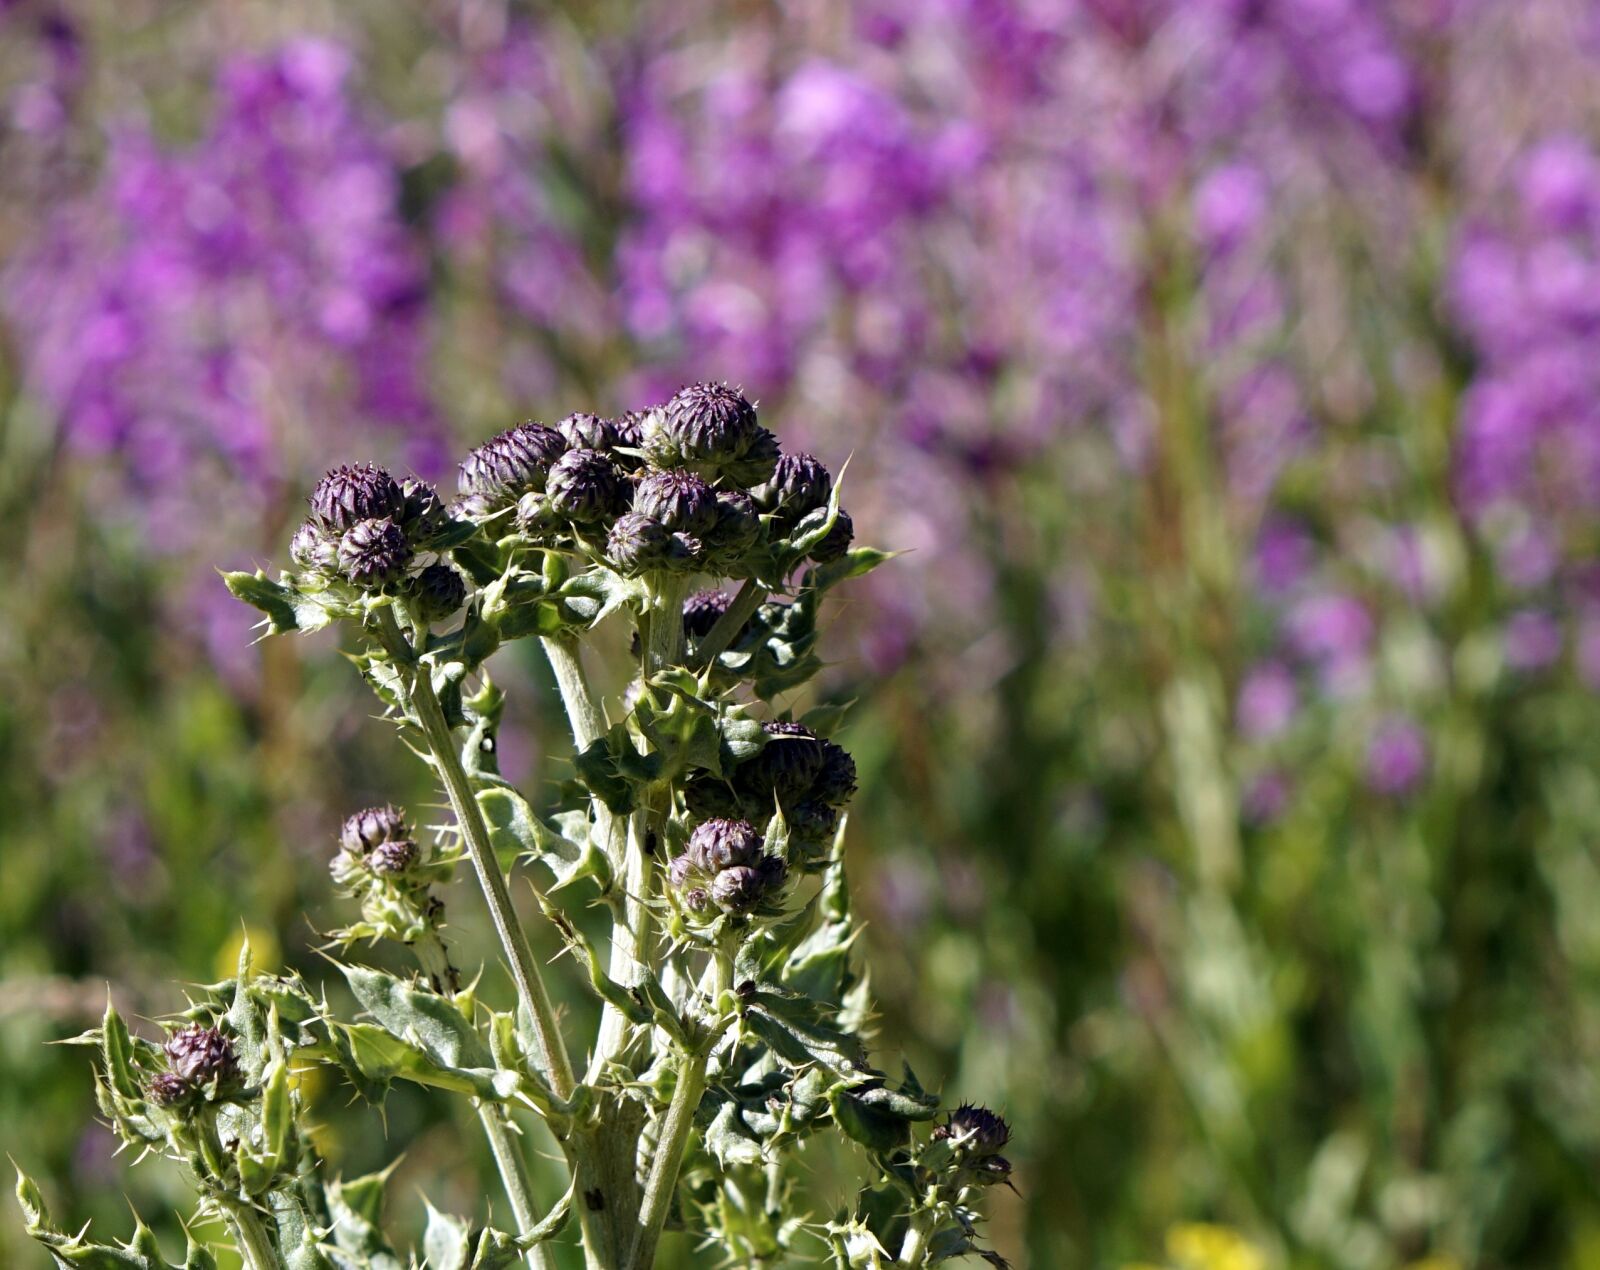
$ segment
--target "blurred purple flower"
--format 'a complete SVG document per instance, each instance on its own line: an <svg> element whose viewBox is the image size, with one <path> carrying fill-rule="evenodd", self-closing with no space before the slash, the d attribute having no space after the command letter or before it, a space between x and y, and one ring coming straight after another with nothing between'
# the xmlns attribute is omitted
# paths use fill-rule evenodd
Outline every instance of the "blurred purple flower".
<svg viewBox="0 0 1600 1270"><path fill-rule="evenodd" d="M269 506L277 486L330 459L336 434L326 425L404 424L423 443L432 417L423 378L426 362L423 261L397 216L398 172L348 89L350 54L331 42L301 38L266 56L235 57L219 69L215 110L204 135L184 151L164 151L145 130L127 126L113 133L104 171L92 189L55 213L0 277L0 301L18 333L27 383L59 417L67 440L78 451L113 457L156 528L157 546L176 548Z"/></svg>
<svg viewBox="0 0 1600 1270"><path fill-rule="evenodd" d="M1370 788L1383 795L1400 796L1411 792L1423 780L1428 764L1428 748L1425 733L1411 720L1401 716L1391 716L1380 723L1369 742L1366 759L1366 779Z"/></svg>
<svg viewBox="0 0 1600 1270"><path fill-rule="evenodd" d="M1265 741L1280 735L1291 723L1298 707L1298 694L1293 676L1288 667L1279 662L1267 662L1253 668L1246 676L1240 688L1236 712L1240 733L1250 741Z"/></svg>
<svg viewBox="0 0 1600 1270"><path fill-rule="evenodd" d="M1504 647L1507 664L1514 670L1524 672L1542 669L1552 664L1560 658L1565 643L1561 626L1549 612L1529 609L1514 613L1507 622L1504 634Z"/></svg>

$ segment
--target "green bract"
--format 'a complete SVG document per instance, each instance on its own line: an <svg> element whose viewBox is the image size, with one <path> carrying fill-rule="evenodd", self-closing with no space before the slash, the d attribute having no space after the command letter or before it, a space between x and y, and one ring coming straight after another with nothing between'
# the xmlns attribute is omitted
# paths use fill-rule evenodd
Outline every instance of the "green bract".
<svg viewBox="0 0 1600 1270"><path fill-rule="evenodd" d="M345 624L359 668L408 746L439 779L452 819L424 835L392 806L357 810L329 839L334 877L361 910L335 946L383 938L408 945L417 963L409 976L340 964L360 1014L346 1017L299 980L239 975L206 991L158 1045L131 1034L113 1009L89 1038L101 1051L100 1108L126 1142L185 1162L207 1214L224 1220L249 1269L404 1270L381 1228L386 1174L347 1183L326 1176L309 1143L289 1068L323 1064L376 1105L401 1081L472 1099L504 1183L514 1234L429 1210L421 1256L433 1269L553 1265L547 1245L573 1217L588 1270L645 1270L670 1223L716 1263L756 1260L915 1268L980 1251L975 1226L984 1188L1007 1177L1004 1121L965 1105L936 1126L937 1103L908 1071L898 1080L871 1065L863 1034L872 1007L850 951L857 932L845 883L843 813L857 786L855 761L829 734L840 711L823 707L797 718L772 706L814 676L820 599L888 558L852 542L836 479L812 456L784 458L747 399L723 385L697 384L641 418L569 415L557 429L526 423L479 445L461 466L461 502L447 512L429 488L369 465L338 469L320 483L283 575L225 574L232 592L261 611L270 635ZM508 704L488 670L504 643L539 640L573 731L572 777L541 807L494 771L494 738ZM443 890L465 862L475 873L515 994L464 988L442 936ZM811 1222L793 1199L797 1144L832 1131L852 1145L869 1177L829 1224ZM586 1037L556 1012L512 901L505 867L516 869L597 1008L598 1027ZM24 1182L29 1228L62 1264L157 1265L144 1232L129 1245L94 1245L60 1232ZM534 1194L513 1115L539 1116L561 1145L569 1178L563 1194ZM635 649L631 681L597 693L581 656L589 642ZM610 934L578 919L585 904L603 910Z"/></svg>

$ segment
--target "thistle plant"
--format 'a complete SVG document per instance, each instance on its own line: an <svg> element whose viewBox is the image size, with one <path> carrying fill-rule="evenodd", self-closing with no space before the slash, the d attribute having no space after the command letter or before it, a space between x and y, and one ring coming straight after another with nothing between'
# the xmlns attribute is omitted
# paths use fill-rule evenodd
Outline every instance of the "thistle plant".
<svg viewBox="0 0 1600 1270"><path fill-rule="evenodd" d="M513 1231L430 1211L421 1260L433 1270L555 1265L549 1241L574 1217L589 1270L645 1270L665 1229L681 1229L723 1261L914 1269L969 1255L1004 1265L975 1232L985 1188L1009 1181L1004 1120L969 1105L944 1115L908 1068L898 1079L870 1065L865 1037L871 1011L845 879L845 821L858 777L852 756L830 736L840 711L821 706L797 718L774 707L816 674L819 604L830 591L883 563L886 553L854 545L838 482L817 458L785 453L740 392L697 383L644 415L521 424L480 445L460 464L457 503L369 463L330 471L310 494L310 515L292 537L290 572L225 575L232 593L261 610L272 636L343 623L357 643L353 658L405 742L443 786L450 819L426 835L397 807L355 809L335 836L331 873L360 915L332 937L360 1016L347 1018L301 978L254 975L246 954L234 979L204 989L160 1044L133 1036L113 1009L85 1040L100 1050L100 1109L126 1144L181 1161L201 1196L201 1217L224 1221L247 1267L403 1267L381 1226L385 1173L349 1182L327 1176L310 1142L291 1071L326 1063L372 1105L402 1080L470 1099L502 1178ZM502 644L539 640L573 733L573 773L552 805L537 806L498 773L495 740L508 701L488 670ZM452 963L444 929L445 889L463 864L476 876L516 998L492 1001ZM869 1175L859 1192L825 1214L800 1208L793 1182L800 1144L834 1130L857 1146ZM580 1039L556 1009L511 894L524 886L599 1010L594 1034ZM31 1231L63 1265L162 1266L148 1229L114 1248L59 1231L26 1179L18 1183ZM539 1117L560 1145L570 1182L563 1196L535 1194L513 1112ZM634 650L634 678L615 702L591 687L582 648L605 639ZM382 939L408 947L416 973L397 975L350 960L356 945ZM212 1264L192 1238L185 1266Z"/></svg>

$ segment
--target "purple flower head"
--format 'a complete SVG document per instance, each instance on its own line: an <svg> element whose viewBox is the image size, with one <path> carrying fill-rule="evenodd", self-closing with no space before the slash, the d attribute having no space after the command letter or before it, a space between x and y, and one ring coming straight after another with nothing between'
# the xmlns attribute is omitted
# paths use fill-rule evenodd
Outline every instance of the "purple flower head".
<svg viewBox="0 0 1600 1270"><path fill-rule="evenodd" d="M1428 748L1426 734L1411 720L1401 716L1390 716L1379 725L1369 742L1366 758L1366 782L1375 792L1388 796L1402 796L1414 790L1424 778L1428 763Z"/></svg>
<svg viewBox="0 0 1600 1270"><path fill-rule="evenodd" d="M1560 658L1564 645L1564 636L1560 623L1549 613L1541 610L1525 609L1513 614L1506 624L1504 634L1504 649L1507 666L1516 671L1529 672L1547 668Z"/></svg>
<svg viewBox="0 0 1600 1270"><path fill-rule="evenodd" d="M1255 667L1246 676L1240 688L1236 714L1240 731L1248 739L1255 741L1269 740L1281 734L1291 723L1298 707L1298 695L1293 676L1289 668L1279 662L1266 662Z"/></svg>

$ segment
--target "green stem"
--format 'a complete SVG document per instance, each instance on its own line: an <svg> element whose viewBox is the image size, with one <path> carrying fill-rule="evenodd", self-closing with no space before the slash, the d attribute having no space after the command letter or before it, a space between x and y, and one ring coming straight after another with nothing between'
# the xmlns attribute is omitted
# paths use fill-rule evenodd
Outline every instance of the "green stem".
<svg viewBox="0 0 1600 1270"><path fill-rule="evenodd" d="M581 752L605 734L605 721L591 694L582 665L576 640L569 635L542 637L541 643L552 670L573 734L577 749Z"/></svg>
<svg viewBox="0 0 1600 1270"><path fill-rule="evenodd" d="M729 608L717 621L703 639L699 641L696 650L696 664L702 667L711 665L729 645L748 621L765 597L765 591L752 579L747 579L736 594Z"/></svg>
<svg viewBox="0 0 1600 1270"><path fill-rule="evenodd" d="M522 1157L511 1137L508 1112L500 1105L478 1102L477 1112L508 1199L512 1207L519 1234L526 1235L538 1225L531 1187ZM424 973L430 977L444 996L454 997L457 978L443 943L436 931L429 929L412 944L413 951ZM536 1270L555 1270L555 1263L549 1247L538 1243L528 1252L528 1264Z"/></svg>
<svg viewBox="0 0 1600 1270"><path fill-rule="evenodd" d="M927 1244L933 1229L931 1215L924 1211L913 1214L896 1263L897 1270L918 1270L923 1266L927 1250Z"/></svg>
<svg viewBox="0 0 1600 1270"><path fill-rule="evenodd" d="M540 1068L558 1098L569 1099L574 1087L574 1076L547 991L519 921L485 825L426 666L418 666L405 645L390 608L379 610L380 635L397 665L427 745L444 784L522 1003L529 1015ZM400 650L407 654L400 662Z"/></svg>
<svg viewBox="0 0 1600 1270"><path fill-rule="evenodd" d="M235 1199L218 1197L218 1203L236 1242L245 1270L277 1270L282 1264L256 1211L247 1204Z"/></svg>
<svg viewBox="0 0 1600 1270"><path fill-rule="evenodd" d="M705 1090L708 1055L703 1047L683 1058L672 1100L667 1111L646 1184L639 1215L637 1231L627 1265L633 1270L648 1270L653 1265L656 1247L675 1190L682 1159L687 1147L695 1114Z"/></svg>

